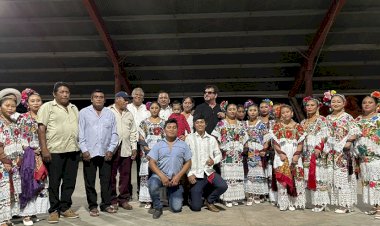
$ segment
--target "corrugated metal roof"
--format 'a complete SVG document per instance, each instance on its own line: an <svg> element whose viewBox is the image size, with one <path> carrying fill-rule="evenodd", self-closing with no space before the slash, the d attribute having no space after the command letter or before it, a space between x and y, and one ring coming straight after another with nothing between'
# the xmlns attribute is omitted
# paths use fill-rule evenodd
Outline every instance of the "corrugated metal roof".
<svg viewBox="0 0 380 226"><path fill-rule="evenodd" d="M182 0L161 1L151 0L95 0L96 3L119 53L123 58L132 86L141 86L149 97L155 96L158 90L165 89L174 96L182 96L183 94L200 95L203 87L207 83L216 83L221 89L221 95L246 96L255 96L264 95L285 97L295 77L283 71L287 68L293 68L295 72L300 65L295 53L305 51L331 3L327 0L318 1L312 0L265 1L241 0L200 0L196 1ZM28 86L36 89L44 95L50 95L52 86L55 81L63 80L73 84L73 98L87 97L93 88L101 87L111 96L114 88L114 78L112 64L108 57L104 46L81 0L0 0L0 68L1 88L8 86L22 89ZM380 63L380 0L362 0L360 1L348 1L339 15L328 36L320 58L320 73L315 75L314 89L318 92L328 88L342 90L347 93L367 93L372 89L378 88Z"/></svg>

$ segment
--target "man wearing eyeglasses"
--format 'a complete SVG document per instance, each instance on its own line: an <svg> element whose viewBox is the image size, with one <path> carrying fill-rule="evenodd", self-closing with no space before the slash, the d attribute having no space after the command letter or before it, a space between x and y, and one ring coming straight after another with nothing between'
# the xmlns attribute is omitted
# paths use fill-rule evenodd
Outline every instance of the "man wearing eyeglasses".
<svg viewBox="0 0 380 226"><path fill-rule="evenodd" d="M204 98L205 102L197 106L194 113L194 118L198 118L201 114L203 116L207 124L206 129L206 133L211 134L219 120L225 117L225 115L222 111L219 104L216 103L216 99L218 95L218 90L217 86L213 85L207 85L204 90Z"/></svg>

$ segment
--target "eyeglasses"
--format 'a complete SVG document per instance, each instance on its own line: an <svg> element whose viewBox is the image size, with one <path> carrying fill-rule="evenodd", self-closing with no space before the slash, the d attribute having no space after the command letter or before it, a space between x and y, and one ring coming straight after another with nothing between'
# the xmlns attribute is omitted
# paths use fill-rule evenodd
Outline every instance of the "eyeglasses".
<svg viewBox="0 0 380 226"><path fill-rule="evenodd" d="M204 94L215 94L215 92L211 91L204 91Z"/></svg>

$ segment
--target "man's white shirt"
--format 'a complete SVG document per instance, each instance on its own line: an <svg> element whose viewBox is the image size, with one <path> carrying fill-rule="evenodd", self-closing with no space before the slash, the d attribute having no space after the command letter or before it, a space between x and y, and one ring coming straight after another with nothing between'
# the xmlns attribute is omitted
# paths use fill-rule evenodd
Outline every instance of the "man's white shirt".
<svg viewBox="0 0 380 226"><path fill-rule="evenodd" d="M127 108L129 112L131 112L134 118L135 124L138 129L142 121L151 116L150 111L147 110L145 104L142 104L138 107L137 107L132 103L128 104L127 103Z"/></svg>
<svg viewBox="0 0 380 226"><path fill-rule="evenodd" d="M218 164L221 161L222 157L221 151L220 151L217 140L206 132L203 137L199 135L199 133L195 132L190 134L186 137L186 142L189 146L191 150L192 154L192 163L191 168L187 174L189 176L194 175L198 178L204 178L204 174L209 175L215 172L212 166L208 166L207 161L211 158L214 162L214 164Z"/></svg>
<svg viewBox="0 0 380 226"><path fill-rule="evenodd" d="M162 107L159 113L159 117L165 120L165 121L168 120L169 117L172 113L172 108L169 106L164 109Z"/></svg>

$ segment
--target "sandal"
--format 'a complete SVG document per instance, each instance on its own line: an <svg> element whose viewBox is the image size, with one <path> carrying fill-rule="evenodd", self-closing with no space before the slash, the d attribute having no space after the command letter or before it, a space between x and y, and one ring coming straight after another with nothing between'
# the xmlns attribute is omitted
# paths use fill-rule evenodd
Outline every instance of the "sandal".
<svg viewBox="0 0 380 226"><path fill-rule="evenodd" d="M380 220L380 209L377 209L376 212L376 214L374 214L374 218Z"/></svg>
<svg viewBox="0 0 380 226"><path fill-rule="evenodd" d="M253 200L255 204L260 204L261 203L260 198L261 197L255 196Z"/></svg>
<svg viewBox="0 0 380 226"><path fill-rule="evenodd" d="M109 206L105 208L104 211L105 212L112 214L117 213L117 209L116 211L112 206Z"/></svg>
<svg viewBox="0 0 380 226"><path fill-rule="evenodd" d="M345 214L350 212L351 211L347 208L342 209L344 208L338 208L333 212L340 214Z"/></svg>
<svg viewBox="0 0 380 226"><path fill-rule="evenodd" d="M253 202L253 197L250 195L247 200L246 205L248 206L252 206Z"/></svg>
<svg viewBox="0 0 380 226"><path fill-rule="evenodd" d="M28 217L24 217L23 220L23 225L28 226L32 226L33 224L33 219L32 221L31 217L27 216Z"/></svg>
<svg viewBox="0 0 380 226"><path fill-rule="evenodd" d="M377 212L377 208L375 207L374 206L371 210L363 212L367 215L375 215Z"/></svg>
<svg viewBox="0 0 380 226"><path fill-rule="evenodd" d="M0 224L0 226L14 226L14 222L13 224L12 222L8 220L9 221L5 221Z"/></svg>
<svg viewBox="0 0 380 226"><path fill-rule="evenodd" d="M95 217L99 216L99 212L97 208L94 208L89 211L90 215L90 216Z"/></svg>

